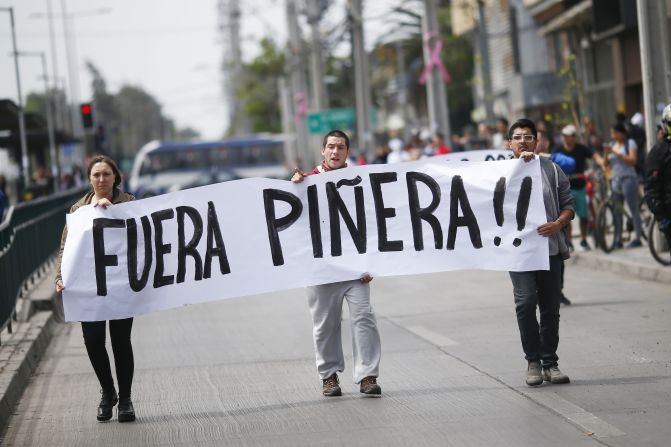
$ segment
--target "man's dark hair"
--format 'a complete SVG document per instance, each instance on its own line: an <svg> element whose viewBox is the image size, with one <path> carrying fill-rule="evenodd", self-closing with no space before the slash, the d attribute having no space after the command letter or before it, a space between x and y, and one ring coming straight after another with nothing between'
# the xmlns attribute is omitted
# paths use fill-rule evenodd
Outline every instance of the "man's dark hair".
<svg viewBox="0 0 671 447"><path fill-rule="evenodd" d="M500 123L503 124L507 127L509 124L508 120L506 118L500 117L496 120Z"/></svg>
<svg viewBox="0 0 671 447"><path fill-rule="evenodd" d="M335 129L337 130L332 130L325 135L323 139L322 147L325 147L327 143L328 138L332 136L335 137L339 138L343 138L345 141L346 146L349 150L350 146L350 142L349 138L345 132Z"/></svg>
<svg viewBox="0 0 671 447"><path fill-rule="evenodd" d="M508 132L508 139L512 139L512 136L515 129L522 128L526 128L530 129L535 138L537 135L537 130L534 122L526 118L522 118L513 123Z"/></svg>
<svg viewBox="0 0 671 447"><path fill-rule="evenodd" d="M443 133L439 132L436 132L435 135L435 137L439 138L439 139L444 141L445 137Z"/></svg>

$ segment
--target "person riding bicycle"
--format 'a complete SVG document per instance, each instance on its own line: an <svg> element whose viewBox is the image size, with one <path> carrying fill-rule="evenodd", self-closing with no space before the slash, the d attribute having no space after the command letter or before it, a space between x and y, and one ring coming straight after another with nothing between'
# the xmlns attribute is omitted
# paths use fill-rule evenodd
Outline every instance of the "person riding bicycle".
<svg viewBox="0 0 671 447"><path fill-rule="evenodd" d="M648 206L658 221L660 230L666 235L668 241L671 242L671 104L667 104L662 113L662 129L665 134L664 138L659 141L655 144L647 155L645 164L646 180L645 187L646 199Z"/></svg>

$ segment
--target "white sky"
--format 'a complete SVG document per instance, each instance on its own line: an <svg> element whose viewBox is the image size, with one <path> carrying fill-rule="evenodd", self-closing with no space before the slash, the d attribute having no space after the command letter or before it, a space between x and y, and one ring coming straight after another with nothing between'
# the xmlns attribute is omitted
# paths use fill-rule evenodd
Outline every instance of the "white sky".
<svg viewBox="0 0 671 447"><path fill-rule="evenodd" d="M55 18L55 36L59 77L67 76L67 69L61 5L65 1L68 13L73 16L78 72L80 80L80 103L91 99L91 79L84 61L89 60L98 68L107 82L108 91L115 94L124 83L140 86L154 96L163 107L165 114L175 120L177 127L189 126L199 130L205 139L220 138L227 125L227 110L222 98L220 66L224 49L218 28L217 0L51 0ZM255 54L261 37L269 36L282 46L286 40L285 0L241 0L242 20L243 59L250 60ZM53 72L48 23L46 18L47 0L0 0L0 7L14 7L18 51L45 52L50 76ZM0 98L18 99L13 61L9 13L0 10ZM367 48L387 30L382 20L374 19L389 10L391 4L402 3L388 0L366 0L364 17L373 19L366 21ZM29 92L44 91L39 57L20 57L21 84L24 101ZM334 0L325 18L325 28L343 20L346 0ZM105 8L112 9L107 14L95 15L91 12ZM37 13L43 14L40 18L30 17Z"/></svg>

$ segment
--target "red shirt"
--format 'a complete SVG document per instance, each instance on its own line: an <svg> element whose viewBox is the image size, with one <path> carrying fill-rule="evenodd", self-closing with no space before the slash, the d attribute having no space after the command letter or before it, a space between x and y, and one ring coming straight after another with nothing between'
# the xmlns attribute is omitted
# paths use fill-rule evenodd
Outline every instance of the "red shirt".
<svg viewBox="0 0 671 447"><path fill-rule="evenodd" d="M314 168L313 171L304 173L307 176L317 174L334 170L327 165L325 161L322 162L322 163ZM343 168L347 167L347 163Z"/></svg>
<svg viewBox="0 0 671 447"><path fill-rule="evenodd" d="M443 155L451 153L451 148L445 145L441 145L435 152L434 155Z"/></svg>

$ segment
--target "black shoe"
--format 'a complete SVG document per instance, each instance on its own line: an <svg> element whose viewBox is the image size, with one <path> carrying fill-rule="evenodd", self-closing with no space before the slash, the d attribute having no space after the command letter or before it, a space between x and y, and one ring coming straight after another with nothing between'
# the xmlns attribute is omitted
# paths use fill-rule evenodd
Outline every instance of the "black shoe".
<svg viewBox="0 0 671 447"><path fill-rule="evenodd" d="M127 398L122 398L119 400L118 413L118 422L130 422L136 420L134 408L130 397Z"/></svg>
<svg viewBox="0 0 671 447"><path fill-rule="evenodd" d="M115 390L111 392L107 392L101 391L102 396L99 405L97 412L97 421L107 421L111 419L113 415L113 407L118 403L118 396Z"/></svg>
<svg viewBox="0 0 671 447"><path fill-rule="evenodd" d="M339 380L337 374L334 374L327 378L323 380L323 395L328 397L335 396L341 396L342 393L339 384Z"/></svg>
<svg viewBox="0 0 671 447"><path fill-rule="evenodd" d="M570 300L565 296L562 294L560 302L561 302L561 304L569 306L572 304Z"/></svg>
<svg viewBox="0 0 671 447"><path fill-rule="evenodd" d="M381 395L381 388L376 381L376 377L372 376L368 376L363 379L360 384L360 392L369 395Z"/></svg>

